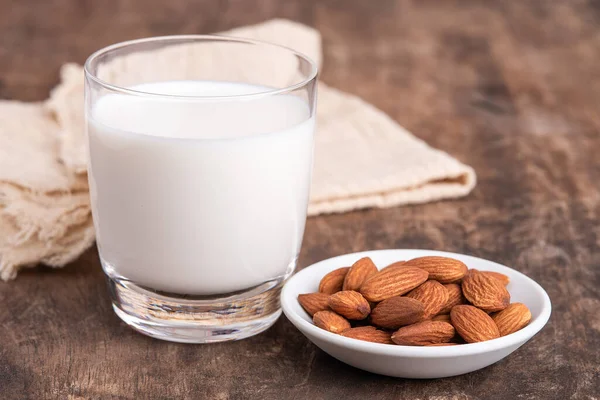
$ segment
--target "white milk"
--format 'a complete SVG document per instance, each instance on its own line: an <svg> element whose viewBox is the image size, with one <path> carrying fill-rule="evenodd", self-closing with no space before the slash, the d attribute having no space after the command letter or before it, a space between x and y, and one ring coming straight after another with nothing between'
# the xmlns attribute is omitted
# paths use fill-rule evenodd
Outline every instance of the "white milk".
<svg viewBox="0 0 600 400"><path fill-rule="evenodd" d="M246 289L291 272L300 248L304 229L312 164L314 118L310 117L308 104L297 96L287 95L231 100L188 100L109 94L99 99L89 114L90 182L93 212L100 255L107 268L138 284L173 293L205 295L223 293ZM131 89L164 94L218 96L264 92L267 88L235 83L198 81L176 81L139 85Z"/></svg>

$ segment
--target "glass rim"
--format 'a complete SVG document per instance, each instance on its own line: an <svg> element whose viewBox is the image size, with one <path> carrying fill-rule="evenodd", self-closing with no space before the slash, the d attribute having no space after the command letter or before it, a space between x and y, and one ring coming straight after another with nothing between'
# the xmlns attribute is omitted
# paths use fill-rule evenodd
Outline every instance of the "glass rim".
<svg viewBox="0 0 600 400"><path fill-rule="evenodd" d="M102 48L91 54L84 63L84 74L94 82L99 85L109 90L123 94L147 97L190 100L196 99L201 100L209 100L246 99L257 98L281 94L288 93L304 87L317 78L318 74L318 68L316 62L306 55L289 47L261 40L237 37L233 36L191 34L189 35L178 35L156 36L119 42ZM95 74L91 72L91 66L95 62L102 56L111 52L135 45L156 42L189 42L208 41L229 42L274 47L284 50L307 62L310 66L310 71L307 76L297 83L281 88L274 88L262 92L245 94L220 96L180 95L164 94L133 89L118 85L112 84L100 78Z"/></svg>

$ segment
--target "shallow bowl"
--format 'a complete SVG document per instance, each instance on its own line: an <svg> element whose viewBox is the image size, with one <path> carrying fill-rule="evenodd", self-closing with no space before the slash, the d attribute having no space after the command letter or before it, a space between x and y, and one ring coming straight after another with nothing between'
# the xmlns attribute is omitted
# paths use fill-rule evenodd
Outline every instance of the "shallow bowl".
<svg viewBox="0 0 600 400"><path fill-rule="evenodd" d="M481 369L499 361L510 354L524 344L540 331L547 322L551 313L551 305L549 297L543 288L529 277L515 270L494 262L471 256L439 251L394 249L390 250L367 251L343 255L318 262L302 270L289 279L282 291L281 300L283 311L289 320L310 340L328 354L343 362L360 369L379 374L396 377L411 378L440 378L464 374ZM508 288L511 295L511 302L522 302L530 309L532 316L530 324L521 330L509 335L485 342L445 347L422 347L379 344L344 337L324 330L313 325L311 317L302 309L297 299L298 294L317 292L320 279L327 273L338 268L351 265L357 260L369 256L380 269L396 261L431 255L451 257L462 261L470 268L500 272L510 277Z"/></svg>

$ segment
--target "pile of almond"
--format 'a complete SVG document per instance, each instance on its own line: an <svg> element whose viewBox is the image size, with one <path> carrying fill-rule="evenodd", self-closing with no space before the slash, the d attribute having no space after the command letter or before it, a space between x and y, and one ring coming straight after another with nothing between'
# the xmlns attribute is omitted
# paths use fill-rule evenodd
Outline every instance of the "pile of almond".
<svg viewBox="0 0 600 400"><path fill-rule="evenodd" d="M305 311L313 317L314 324L323 329L346 337L378 343L418 346L445 346L486 341L513 333L525 327L531 321L531 313L523 303L510 303L510 295L505 286L510 282L508 276L495 272L470 269L461 261L447 257L429 256L397 262L379 270L370 258L366 257L357 261L350 267L339 268L325 275L320 282L319 293L300 294L297 299Z"/></svg>

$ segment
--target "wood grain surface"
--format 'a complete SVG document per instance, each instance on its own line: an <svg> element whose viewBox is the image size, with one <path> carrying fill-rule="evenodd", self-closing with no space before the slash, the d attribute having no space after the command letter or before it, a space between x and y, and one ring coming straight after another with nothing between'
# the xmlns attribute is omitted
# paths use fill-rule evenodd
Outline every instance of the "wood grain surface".
<svg viewBox="0 0 600 400"><path fill-rule="evenodd" d="M147 338L126 327L112 312L96 250L89 250L81 259L61 270L39 267L22 273L15 282L0 283L0 398L5 399L405 399L596 399L600 397L600 49L600 3L596 1L557 1L249 0L210 1L156 0L68 0L22 1L0 0L0 98L32 101L45 99L58 80L59 65L69 61L82 63L91 52L113 42L153 35L215 32L276 17L290 18L318 28L324 36L325 60L321 79L333 86L366 98L431 145L445 150L476 169L480 183L472 194L461 200L382 210L371 210L312 218L308 222L299 267L334 255L367 249L422 248L463 252L504 263L529 275L548 290L555 309L548 325L533 340L506 359L486 369L460 377L429 381L394 379L367 373L339 363L306 340L283 316L270 331L244 341L212 345L173 344Z"/></svg>

